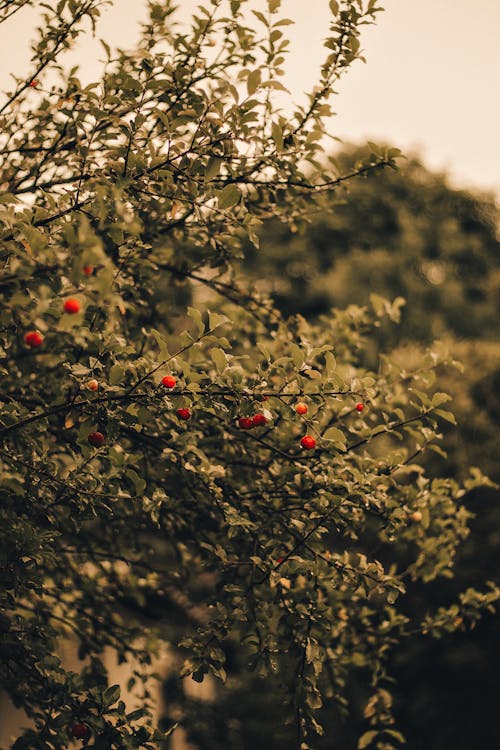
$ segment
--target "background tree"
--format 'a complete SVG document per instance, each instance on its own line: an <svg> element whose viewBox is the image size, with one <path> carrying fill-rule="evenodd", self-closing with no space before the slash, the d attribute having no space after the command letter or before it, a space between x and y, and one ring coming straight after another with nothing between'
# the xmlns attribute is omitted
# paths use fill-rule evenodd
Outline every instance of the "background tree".
<svg viewBox="0 0 500 750"><path fill-rule="evenodd" d="M263 218L299 224L337 188L359 175L394 165L395 149L378 150L347 172L323 157L324 123L337 80L360 55L359 32L378 13L375 2L330 2L332 21L319 81L305 103L284 114L274 104L287 45L278 0L269 0L265 14L243 2L214 0L184 28L176 24L173 4L153 2L135 53L113 52L104 44L107 61L102 81L82 87L75 70L66 72L60 58L87 21L95 22L101 2L61 0L54 9L46 8L39 39L33 46L33 74L17 82L1 108L1 347L2 388L0 417L2 594L0 684L33 722L12 742L15 750L65 748L71 738L97 748L152 748L167 738L151 726L151 660L159 638L179 653L181 676L227 678L232 644L244 644L236 655L275 685L280 722L291 726L297 748L315 747L325 702L344 709L355 672L363 673L366 720L359 746L388 750L402 741L392 718L389 665L395 643L418 632L436 635L473 623L499 596L494 585L407 615L400 601L407 590L450 575L458 546L467 534L466 494L487 481L478 470L460 482L428 476L416 459L439 440L441 420L452 420L434 377L454 362L439 345L410 370L385 356L373 370L363 357L372 329L387 317L397 322L402 302L373 298L372 308L351 306L315 323L300 316L284 318L266 295L244 293L234 274L245 236L256 243ZM101 656L111 646L120 660L136 659L131 681L142 690L142 708L131 712L108 679ZM57 639L70 631L78 639L82 671L68 671L57 656ZM192 731L210 738L211 722L200 714L195 721L184 704L180 714ZM192 306L185 308L189 293L176 285L197 282ZM6 3L0 9L4 21L24 3ZM200 287L218 296L208 311Z"/></svg>
<svg viewBox="0 0 500 750"><path fill-rule="evenodd" d="M311 211L310 224L301 231L278 222L268 223L262 237L262 252L249 252L245 261L245 273L259 280L258 288L265 288L285 314L298 313L316 317L336 305L364 304L371 292L389 296L402 295L407 301L400 326L391 328L388 344L407 339L427 342L450 333L461 339L498 339L499 292L500 276L499 264L498 209L492 197L451 188L445 176L428 170L414 155L403 162L399 171L389 170L351 182L342 199L337 190L336 199L320 212ZM349 147L336 155L336 163L346 172L370 154L366 147Z"/></svg>

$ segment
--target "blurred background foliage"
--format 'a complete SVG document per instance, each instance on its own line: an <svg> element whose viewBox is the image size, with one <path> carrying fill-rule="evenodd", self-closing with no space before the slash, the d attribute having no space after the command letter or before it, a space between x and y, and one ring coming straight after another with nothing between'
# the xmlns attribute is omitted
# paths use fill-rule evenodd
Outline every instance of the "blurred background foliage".
<svg viewBox="0 0 500 750"><path fill-rule="evenodd" d="M245 272L258 280L258 287L270 292L284 313L315 317L335 307L366 303L370 291L386 297L402 295L407 303L401 326L391 331L393 336L423 342L451 333L460 338L488 339L498 337L498 319L500 311L500 281L498 211L493 198L451 188L444 175L427 170L418 158L413 156L396 172L390 169L350 181L344 198L337 192L335 204L325 201L320 211L307 217L308 224L294 232L282 224L268 223L262 233L261 250L248 249ZM347 171L368 154L365 148L352 148L335 157L341 168Z"/></svg>
<svg viewBox="0 0 500 750"><path fill-rule="evenodd" d="M452 407L459 425L447 429L443 445L447 456L431 453L417 460L451 476L463 477L470 465L477 466L500 484L498 427L500 416L500 269L499 210L492 196L451 187L445 174L430 171L415 154L397 172L390 169L350 181L344 200L325 199L320 211L305 217L302 225L289 228L271 220L263 225L259 251L249 245L239 271L248 288L270 294L284 314L317 318L334 307L369 304L371 294L406 300L400 325L383 327L364 355L371 366L378 350L396 347L399 361L408 367L425 345L439 337L464 366L463 373L447 373L441 388L453 395ZM500 747L500 728L495 718L499 695L497 676L500 670L498 616L484 618L472 632L458 631L441 641L417 636L394 653L396 716L411 750L468 750L477 747ZM245 671L246 656L243 646L234 643L234 653L229 654L229 684L216 701L188 699L188 738L197 749L214 750L229 746L233 750L289 750L294 729L278 726L280 713L277 684ZM461 549L453 580L439 582L406 600L409 612L452 597L486 578L499 580L500 520L499 493L493 486L470 493L469 508L475 514L470 537ZM326 707L324 750L354 750L361 728ZM350 146L335 157L344 172L367 155L364 148ZM362 707L370 688L358 674L353 675L349 692L353 703ZM165 684L165 701L175 718L175 706L183 688L173 680ZM208 720L213 730L208 734L196 730Z"/></svg>

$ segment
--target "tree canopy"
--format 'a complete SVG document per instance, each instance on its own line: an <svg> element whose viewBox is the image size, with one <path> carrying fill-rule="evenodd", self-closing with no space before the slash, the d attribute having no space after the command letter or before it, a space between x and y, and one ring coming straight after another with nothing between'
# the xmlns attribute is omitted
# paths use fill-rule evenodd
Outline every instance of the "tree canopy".
<svg viewBox="0 0 500 750"><path fill-rule="evenodd" d="M397 324L403 300L372 296L370 305L333 311L316 321L282 314L267 294L246 292L236 273L247 242L257 243L264 218L298 226L344 185L363 175L396 167L397 149L377 147L347 170L324 155L326 120L339 77L361 56L360 32L379 12L375 1L330 2L331 22L319 79L304 102L286 111L277 105L287 44L279 0L268 0L265 13L242 1L213 0L184 26L177 24L173 2L151 3L136 51L115 51L103 43L106 61L103 79L85 86L64 64L64 53L104 4L94 0L63 0L44 9L29 79L16 81L0 108L0 233L1 506L0 685L32 722L12 740L14 749L58 750L74 739L94 748L156 748L167 736L151 724L151 661L161 642L179 655L179 674L201 682L208 673L231 686L230 651L237 643L246 666L275 685L280 724L289 724L299 749L315 748L324 705L346 709L350 675L366 674L365 725L357 747L390 750L403 741L392 716L390 658L397 643L418 633L437 636L474 622L499 596L493 583L408 616L401 603L410 588L451 576L457 548L468 533L467 493L489 481L474 469L462 482L428 474L419 460L424 451L438 450L442 425L454 420L435 376L457 365L443 345L435 344L410 368L381 351L373 368L364 359L372 333L387 318ZM142 707L130 712L117 686L110 683L101 657L111 646L120 662L135 658L129 687L142 695ZM68 670L57 653L58 640L71 632L78 641L81 671ZM0 2L0 21L5 22L26 3ZM201 714L191 719L200 733L211 729Z"/></svg>

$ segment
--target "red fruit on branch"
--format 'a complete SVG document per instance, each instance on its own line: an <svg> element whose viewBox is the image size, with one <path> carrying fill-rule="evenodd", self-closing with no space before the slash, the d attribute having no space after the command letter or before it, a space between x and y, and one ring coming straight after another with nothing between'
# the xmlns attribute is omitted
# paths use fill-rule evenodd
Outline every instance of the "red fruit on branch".
<svg viewBox="0 0 500 750"><path fill-rule="evenodd" d="M89 734L89 729L86 724L80 723L76 723L72 728L71 732L73 737L77 739L83 740L87 738Z"/></svg>
<svg viewBox="0 0 500 750"><path fill-rule="evenodd" d="M254 426L252 418L246 417L240 417L238 420L238 424L241 430L242 429L250 429Z"/></svg>
<svg viewBox="0 0 500 750"><path fill-rule="evenodd" d="M356 407L356 411L360 413L361 412L365 409L364 404L360 402L361 403L357 403L355 409Z"/></svg>
<svg viewBox="0 0 500 750"><path fill-rule="evenodd" d="M37 331L30 331L25 334L24 339L26 344L31 348L35 348L39 347L42 343L44 339L43 335Z"/></svg>
<svg viewBox="0 0 500 750"><path fill-rule="evenodd" d="M83 273L88 276L92 275L94 271L94 267L91 265L85 265L82 270L83 270Z"/></svg>
<svg viewBox="0 0 500 750"><path fill-rule="evenodd" d="M303 436L300 442L302 447L306 449L311 449L315 448L316 444L316 441L314 437L310 435Z"/></svg>
<svg viewBox="0 0 500 750"><path fill-rule="evenodd" d="M39 81L36 79L34 79L29 82L29 86L34 88L38 86L39 85Z"/></svg>
<svg viewBox="0 0 500 750"><path fill-rule="evenodd" d="M188 408L178 408L176 412L179 419L184 420L188 420L191 418L192 414L190 409Z"/></svg>
<svg viewBox="0 0 500 750"><path fill-rule="evenodd" d="M308 411L308 406L306 403L302 402L298 402L295 407L295 410L297 414L302 415L306 414Z"/></svg>
<svg viewBox="0 0 500 750"><path fill-rule="evenodd" d="M99 384L97 380L96 379L92 379L87 382L86 387L89 390L94 392L98 390L99 386Z"/></svg>
<svg viewBox="0 0 500 750"><path fill-rule="evenodd" d="M168 388L174 388L176 384L176 378L170 375L167 375L163 377L161 382L164 387Z"/></svg>
<svg viewBox="0 0 500 750"><path fill-rule="evenodd" d="M252 426L262 426L266 425L267 421L267 420L266 416L262 413L258 413L252 417Z"/></svg>
<svg viewBox="0 0 500 750"><path fill-rule="evenodd" d="M71 314L75 314L79 312L81 308L81 305L78 299L74 298L67 298L64 303L64 312Z"/></svg>
<svg viewBox="0 0 500 750"><path fill-rule="evenodd" d="M105 436L101 432L97 431L95 432L89 433L87 439L90 445L97 448L102 446L105 441Z"/></svg>

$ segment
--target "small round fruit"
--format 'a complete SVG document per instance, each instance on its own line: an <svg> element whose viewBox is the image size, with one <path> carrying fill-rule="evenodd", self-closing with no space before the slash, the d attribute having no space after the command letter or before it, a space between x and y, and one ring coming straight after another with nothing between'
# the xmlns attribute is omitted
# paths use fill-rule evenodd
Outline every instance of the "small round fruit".
<svg viewBox="0 0 500 750"><path fill-rule="evenodd" d="M92 275L94 271L94 267L91 265L85 265L82 270L83 270L83 274L88 276Z"/></svg>
<svg viewBox="0 0 500 750"><path fill-rule="evenodd" d="M76 723L72 728L71 732L73 737L77 739L83 740L87 738L89 734L89 730L86 724L80 723Z"/></svg>
<svg viewBox="0 0 500 750"><path fill-rule="evenodd" d="M75 314L79 312L81 308L81 305L78 299L74 298L67 298L64 303L64 311L69 314Z"/></svg>
<svg viewBox="0 0 500 750"><path fill-rule="evenodd" d="M265 426L267 422L267 420L266 416L262 413L258 413L253 416L252 421L252 426Z"/></svg>
<svg viewBox="0 0 500 750"><path fill-rule="evenodd" d="M246 417L240 417L238 420L238 424L241 430L242 429L250 429L254 426L252 418Z"/></svg>
<svg viewBox="0 0 500 750"><path fill-rule="evenodd" d="M33 87L37 87L39 85L39 81L36 79L34 79L29 82L29 86L35 88Z"/></svg>
<svg viewBox="0 0 500 750"><path fill-rule="evenodd" d="M305 415L308 411L308 406L306 403L302 402L298 402L295 406L295 410L297 414L301 415Z"/></svg>
<svg viewBox="0 0 500 750"><path fill-rule="evenodd" d="M188 420L191 418L192 414L190 409L188 408L178 408L176 412L179 419L184 420Z"/></svg>
<svg viewBox="0 0 500 750"><path fill-rule="evenodd" d="M105 441L105 436L101 432L97 431L95 432L89 433L87 439L90 445L97 448L102 446Z"/></svg>
<svg viewBox="0 0 500 750"><path fill-rule="evenodd" d="M359 402L361 403L357 403L355 408L357 412L361 413L364 409L365 408L363 403Z"/></svg>
<svg viewBox="0 0 500 750"><path fill-rule="evenodd" d="M302 447L306 449L314 449L316 445L316 440L313 436L309 435L304 435L306 436L303 436L300 442Z"/></svg>
<svg viewBox="0 0 500 750"><path fill-rule="evenodd" d="M89 390L95 392L97 391L99 387L99 383L96 379L92 379L87 382L86 387Z"/></svg>
<svg viewBox="0 0 500 750"><path fill-rule="evenodd" d="M284 562L284 557L280 557L276 559L276 564L279 565Z"/></svg>
<svg viewBox="0 0 500 750"><path fill-rule="evenodd" d="M163 377L161 382L163 386L170 389L175 387L176 383L176 378L170 375L167 375Z"/></svg>
<svg viewBox="0 0 500 750"><path fill-rule="evenodd" d="M411 520L415 523L419 523L423 520L423 515L420 510L419 512L418 510L413 512L410 516Z"/></svg>
<svg viewBox="0 0 500 750"><path fill-rule="evenodd" d="M44 339L43 335L37 331L30 331L25 334L24 340L26 344L31 348L35 348L39 347L42 343Z"/></svg>

